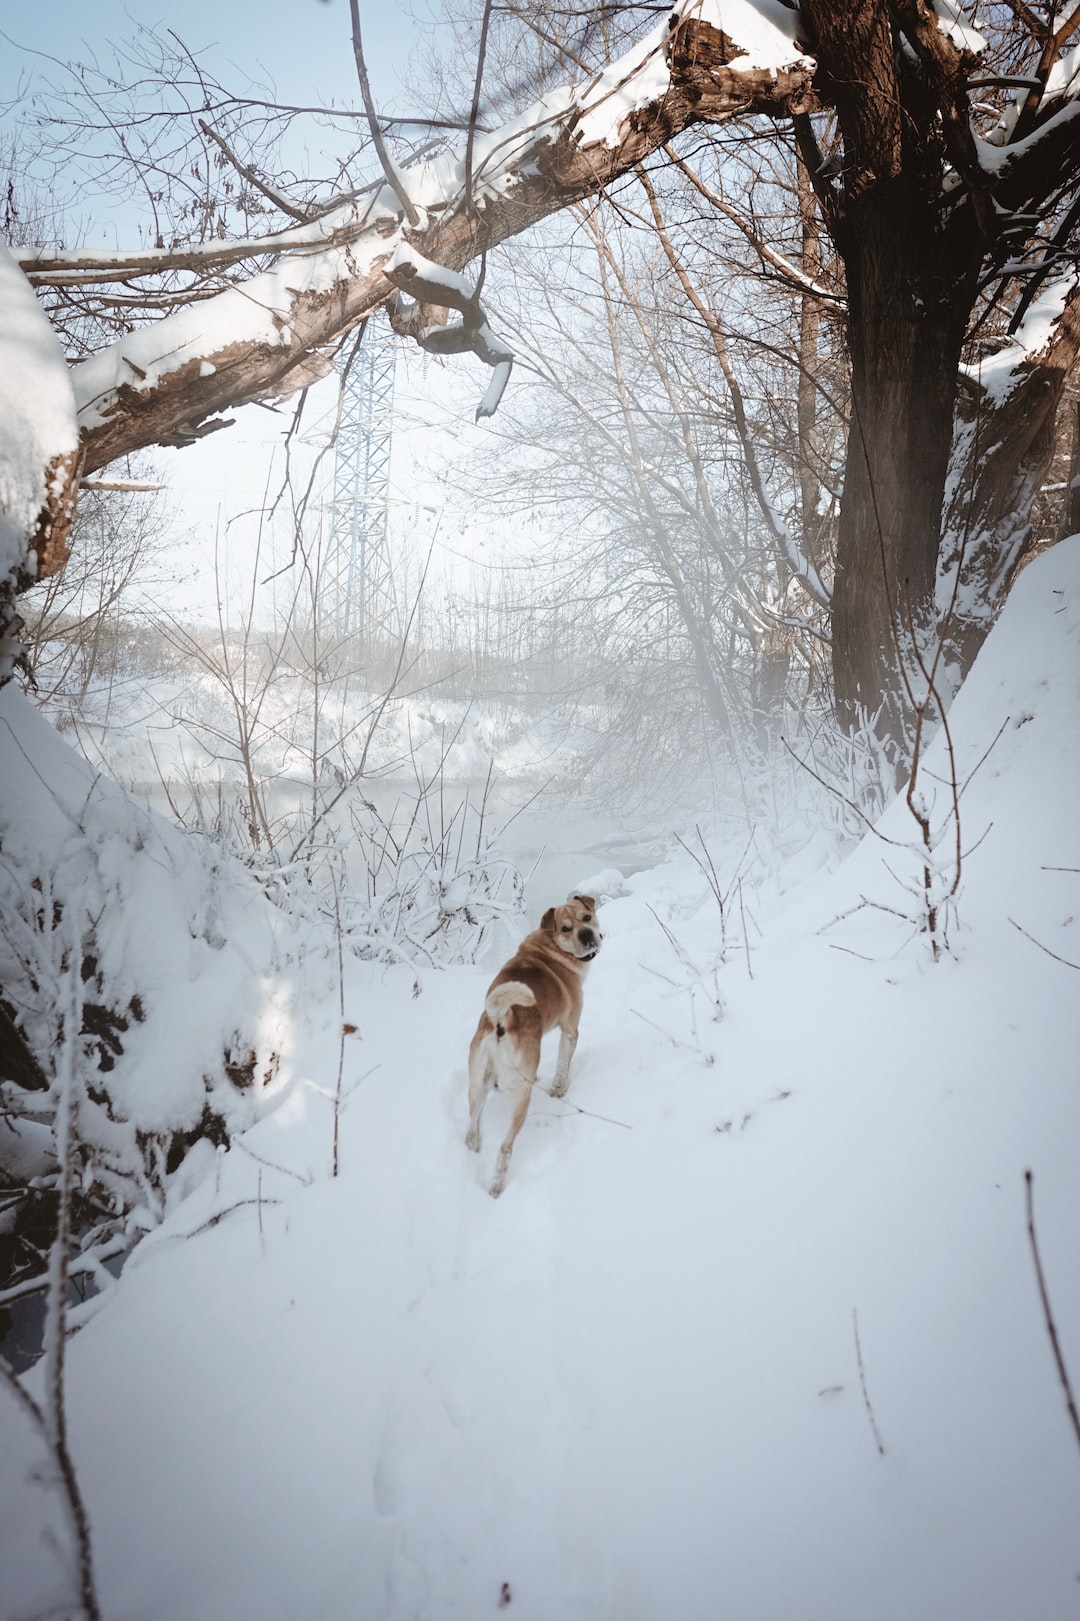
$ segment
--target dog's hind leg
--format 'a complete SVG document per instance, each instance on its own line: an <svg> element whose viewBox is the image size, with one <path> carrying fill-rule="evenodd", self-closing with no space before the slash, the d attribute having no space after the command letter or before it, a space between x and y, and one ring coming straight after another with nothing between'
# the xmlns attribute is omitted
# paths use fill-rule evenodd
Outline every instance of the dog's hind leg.
<svg viewBox="0 0 1080 1621"><path fill-rule="evenodd" d="M551 1090L552 1097L559 1098L564 1096L568 1088L570 1064L576 1048L578 1037L577 1029L569 1029L564 1026L561 1030L555 1077Z"/></svg>
<svg viewBox="0 0 1080 1621"><path fill-rule="evenodd" d="M469 1061L469 1125L465 1140L468 1148L476 1153L480 1147L480 1117L494 1076L494 1072L489 1043L482 1030L478 1030L470 1048Z"/></svg>
<svg viewBox="0 0 1080 1621"><path fill-rule="evenodd" d="M511 1104L512 1114L510 1124L499 1152L495 1175L489 1191L492 1197L499 1197L504 1188L512 1149L527 1115L531 1098L533 1078L519 1071L499 1074L499 1089L506 1094Z"/></svg>

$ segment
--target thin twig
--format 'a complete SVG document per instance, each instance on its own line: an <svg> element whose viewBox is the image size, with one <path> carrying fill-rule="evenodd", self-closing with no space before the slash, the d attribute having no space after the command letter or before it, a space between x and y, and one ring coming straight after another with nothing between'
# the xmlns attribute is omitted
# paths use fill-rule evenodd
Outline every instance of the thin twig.
<svg viewBox="0 0 1080 1621"><path fill-rule="evenodd" d="M1066 1401L1066 1405L1077 1440L1080 1445L1080 1417L1061 1350L1051 1308L1039 1251L1035 1228L1033 1202L1033 1172L1029 1169L1025 1171L1027 1226L1045 1322Z"/></svg>
<svg viewBox="0 0 1080 1621"><path fill-rule="evenodd" d="M69 1247L71 1236L71 1201L75 1124L75 1094L80 1036L83 1020L82 945L78 927L74 926L69 970L70 1002L64 1012L63 1039L56 1082L57 1105L54 1123L58 1169L58 1207L56 1232L51 1245L45 1333L45 1402L42 1410L43 1430L55 1461L76 1544L79 1591L85 1621L101 1621L95 1587L89 1522L68 1445L65 1393L64 1389L67 1291L69 1282Z"/></svg>
<svg viewBox="0 0 1080 1621"><path fill-rule="evenodd" d="M1039 949L1056 961L1075 970L1080 971L1080 965L1062 957L1040 942L1013 919L1011 917L1007 920L1027 939Z"/></svg>
<svg viewBox="0 0 1080 1621"><path fill-rule="evenodd" d="M339 1127L341 1107L344 1054L346 1034L344 1011L344 978L343 945L338 882L335 874L334 883L334 913L338 963L339 995L339 1048L333 1112L332 1175L335 1179L339 1172Z"/></svg>
<svg viewBox="0 0 1080 1621"><path fill-rule="evenodd" d="M305 1186L311 1186L311 1178L304 1175L276 1162L272 1161L257 1153L247 1145L239 1138L234 1138L230 1145L231 1149L242 1151L261 1165L293 1178Z"/></svg>
<svg viewBox="0 0 1080 1621"><path fill-rule="evenodd" d="M681 1040L657 1023L636 1009L630 1009L632 1013L651 1028L663 1036L677 1049L682 1049L695 1054L700 1057L704 1055L700 1047L696 1048L689 1043Z"/></svg>
<svg viewBox="0 0 1080 1621"><path fill-rule="evenodd" d="M261 1220L261 1204L277 1206L281 1204L282 1200L275 1198L265 1200L248 1197L237 1200L232 1204L213 1214L199 1225L184 1233L169 1235L179 1239L190 1239L214 1228L223 1221L225 1217L239 1209L252 1206L259 1206Z"/></svg>
<svg viewBox="0 0 1080 1621"><path fill-rule="evenodd" d="M216 144L219 149L238 174L283 212L303 224L310 223L311 212L297 206L281 193L266 183L252 167L243 163L220 134L200 118L198 124L204 135Z"/></svg>
<svg viewBox="0 0 1080 1621"><path fill-rule="evenodd" d="M554 1101L559 1101L577 1113L597 1120L627 1129L634 1129L629 1123L619 1121L612 1118L600 1115L582 1108L571 1100L565 1097L554 1098L555 1096L548 1088L537 1088Z"/></svg>
<svg viewBox="0 0 1080 1621"><path fill-rule="evenodd" d="M741 877L738 882L737 890L742 928L744 949L748 976L750 980L754 978L751 965L750 951L743 894L743 887Z"/></svg>
<svg viewBox="0 0 1080 1621"><path fill-rule="evenodd" d="M863 1396L877 1450L881 1456L885 1456L886 1451L869 1396L858 1326L857 1308L853 1308L853 1325L858 1369Z"/></svg>

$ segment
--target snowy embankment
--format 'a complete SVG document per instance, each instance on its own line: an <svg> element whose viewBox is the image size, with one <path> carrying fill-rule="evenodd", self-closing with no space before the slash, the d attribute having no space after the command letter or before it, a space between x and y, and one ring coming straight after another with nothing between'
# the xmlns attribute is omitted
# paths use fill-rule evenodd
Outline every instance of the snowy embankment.
<svg viewBox="0 0 1080 1621"><path fill-rule="evenodd" d="M1080 1385L1080 1098L1078 1088L1080 917L1080 539L1028 569L951 713L961 784L1005 726L961 798L963 870L942 962L897 914L917 911L918 855L871 835L833 877L774 873L728 901L724 953L717 902L689 856L633 878L602 912L606 942L592 973L569 1099L536 1098L499 1202L485 1193L500 1124L494 1099L480 1163L465 1152L465 1051L489 973L475 968L424 972L347 963L341 1175L330 1180L332 1103L339 1051L338 989L296 980L311 1036L298 1061L300 1081L137 1250L116 1291L70 1345L70 1439L91 1517L102 1608L111 1621L482 1617L502 1607L523 1621L714 1621L1066 1620L1080 1604L1080 1457L1051 1355L1025 1231L1023 1171L1033 1169L1039 1238L1063 1353ZM36 1451L18 1413L3 1407L0 1548L7 1606L20 1614L57 1576L42 1530L57 1519L49 1494L26 1482ZM881 824L889 839L910 840L915 827L901 801ZM740 855L713 850L723 888ZM947 773L939 741L925 775Z"/></svg>

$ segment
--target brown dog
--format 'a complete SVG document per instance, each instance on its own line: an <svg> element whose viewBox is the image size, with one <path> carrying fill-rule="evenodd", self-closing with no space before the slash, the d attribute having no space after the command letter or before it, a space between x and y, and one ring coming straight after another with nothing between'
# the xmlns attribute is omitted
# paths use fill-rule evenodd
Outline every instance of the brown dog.
<svg viewBox="0 0 1080 1621"><path fill-rule="evenodd" d="M557 1025L562 1030L552 1097L563 1097L567 1088L570 1063L577 1043L583 981L603 939L595 920L596 902L591 896L575 894L562 906L546 910L538 930L530 933L492 982L469 1054L469 1127L465 1143L474 1152L480 1148L480 1116L492 1082L508 1096L512 1109L511 1121L500 1151L490 1194L497 1198L503 1190L512 1148L527 1114L539 1064L542 1036Z"/></svg>

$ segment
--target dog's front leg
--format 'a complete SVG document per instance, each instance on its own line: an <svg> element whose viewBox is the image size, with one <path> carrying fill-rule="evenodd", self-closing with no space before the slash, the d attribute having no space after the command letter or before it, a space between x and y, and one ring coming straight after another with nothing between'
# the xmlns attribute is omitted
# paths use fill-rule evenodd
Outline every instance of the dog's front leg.
<svg viewBox="0 0 1080 1621"><path fill-rule="evenodd" d="M578 1036L577 1029L570 1029L563 1027L561 1030L555 1078L551 1090L551 1096L558 1098L563 1097L567 1091L570 1065L577 1044Z"/></svg>
<svg viewBox="0 0 1080 1621"><path fill-rule="evenodd" d="M531 1079L519 1074L511 1080L504 1075L499 1078L500 1089L506 1092L512 1106L512 1114L510 1124L499 1152L495 1175L490 1188L490 1195L497 1198L504 1189L510 1158L515 1140L523 1125L530 1105L532 1086Z"/></svg>

